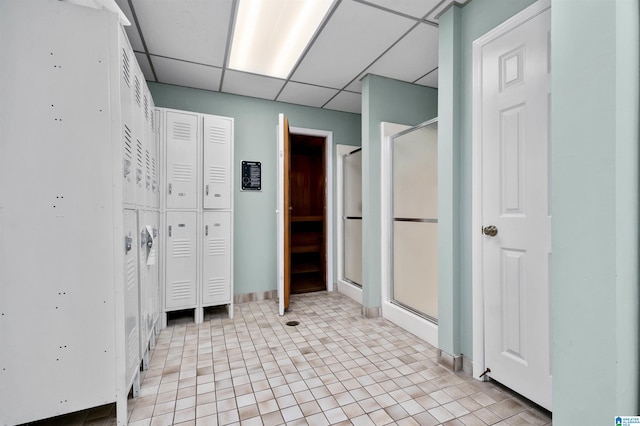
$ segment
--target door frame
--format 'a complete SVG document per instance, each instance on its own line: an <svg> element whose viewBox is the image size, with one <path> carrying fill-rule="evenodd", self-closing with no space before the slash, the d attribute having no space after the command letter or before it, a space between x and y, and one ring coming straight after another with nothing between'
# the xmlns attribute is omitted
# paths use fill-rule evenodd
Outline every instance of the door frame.
<svg viewBox="0 0 640 426"><path fill-rule="evenodd" d="M325 227L325 235L326 277L326 291L334 291L333 243L334 245L333 220L333 159L332 155L333 149L333 132L324 130L296 127L290 126L290 136L299 135L319 137L325 138Z"/></svg>
<svg viewBox="0 0 640 426"><path fill-rule="evenodd" d="M473 68L472 157L472 278L473 358L473 377L482 380L480 376L485 370L485 349L484 328L485 324L484 309L484 284L482 279L483 271L482 233L480 231L483 225L482 218L482 176L483 172L482 163L481 134L482 130L482 75L481 71L482 49L488 43L512 30L551 7L551 0L539 0L477 39L473 43Z"/></svg>
<svg viewBox="0 0 640 426"><path fill-rule="evenodd" d="M289 121L289 134L312 136L325 138L325 203L326 207L325 216L325 228L326 284L326 291L334 291L334 262L333 255L334 233L333 222L334 218L333 213L333 185L334 181L333 176L333 132L325 130L308 128L296 127L291 126L291 121ZM278 147L277 171L279 187L283 181L282 172L282 159L279 154L280 147ZM280 299L284 290L280 281L280 260L277 260L278 281L276 290ZM283 240L282 229L278 227L276 236L279 253L283 248ZM279 198L283 188L278 187L276 190L277 196L277 208L276 213L278 213L282 202ZM280 123L276 129L277 139L280 132ZM279 224L281 219L277 219Z"/></svg>

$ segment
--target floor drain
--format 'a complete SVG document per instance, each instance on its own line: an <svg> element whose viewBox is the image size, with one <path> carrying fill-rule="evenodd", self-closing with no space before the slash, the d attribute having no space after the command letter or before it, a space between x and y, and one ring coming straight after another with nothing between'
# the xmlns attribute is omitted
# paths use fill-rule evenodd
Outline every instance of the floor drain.
<svg viewBox="0 0 640 426"><path fill-rule="evenodd" d="M299 322L297 321L290 321L285 324L288 326L295 326L299 325Z"/></svg>

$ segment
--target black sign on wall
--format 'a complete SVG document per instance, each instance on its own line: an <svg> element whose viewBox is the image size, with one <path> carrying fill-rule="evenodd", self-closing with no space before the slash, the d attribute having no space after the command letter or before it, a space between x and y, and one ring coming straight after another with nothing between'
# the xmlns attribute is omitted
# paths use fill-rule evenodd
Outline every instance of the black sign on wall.
<svg viewBox="0 0 640 426"><path fill-rule="evenodd" d="M242 161L242 191L261 191L261 163L254 161Z"/></svg>

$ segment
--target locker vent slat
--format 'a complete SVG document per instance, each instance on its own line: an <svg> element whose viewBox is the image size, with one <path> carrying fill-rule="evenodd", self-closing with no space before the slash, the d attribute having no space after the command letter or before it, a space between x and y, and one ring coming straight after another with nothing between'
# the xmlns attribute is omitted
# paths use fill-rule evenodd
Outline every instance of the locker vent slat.
<svg viewBox="0 0 640 426"><path fill-rule="evenodd" d="M226 129L221 127L217 127L211 126L209 129L209 135L208 139L210 143L226 144L228 140L227 135Z"/></svg>
<svg viewBox="0 0 640 426"><path fill-rule="evenodd" d="M125 123L124 128L124 154L126 159L132 160L133 156L132 151L133 150L132 145L131 131L127 125Z"/></svg>
<svg viewBox="0 0 640 426"><path fill-rule="evenodd" d="M225 277L215 277L208 280L208 294L211 296L226 296L228 287Z"/></svg>
<svg viewBox="0 0 640 426"><path fill-rule="evenodd" d="M211 238L209 241L208 247L209 255L212 256L220 255L224 255L226 251L226 247L225 240L224 238Z"/></svg>
<svg viewBox="0 0 640 426"><path fill-rule="evenodd" d="M145 148L145 165L146 173L145 177L146 183L146 187L148 190L151 186L151 159L149 151Z"/></svg>
<svg viewBox="0 0 640 426"><path fill-rule="evenodd" d="M143 166L143 152L142 143L140 140L136 139L136 150L137 164L139 169L142 170Z"/></svg>
<svg viewBox="0 0 640 426"><path fill-rule="evenodd" d="M129 57L127 52L123 47L122 52L122 67L123 77L128 87L131 87L130 74L130 62Z"/></svg>
<svg viewBox="0 0 640 426"><path fill-rule="evenodd" d="M141 106L141 84L139 79L137 75L134 78L134 83L135 87L134 87L136 103L140 106Z"/></svg>
<svg viewBox="0 0 640 426"><path fill-rule="evenodd" d="M209 182L212 183L222 183L222 184L226 183L227 177L227 168L223 166L209 166Z"/></svg>
<svg viewBox="0 0 640 426"><path fill-rule="evenodd" d="M172 174L173 180L178 181L189 182L191 181L192 167L187 164L173 164L172 169Z"/></svg>
<svg viewBox="0 0 640 426"><path fill-rule="evenodd" d="M172 243L172 257L176 258L187 257L191 257L191 241L188 239L174 239Z"/></svg>
<svg viewBox="0 0 640 426"><path fill-rule="evenodd" d="M191 281L186 280L184 281L176 281L172 282L171 287L171 300L189 299L191 292Z"/></svg>
<svg viewBox="0 0 640 426"><path fill-rule="evenodd" d="M155 114L151 113L150 115L151 127L152 130L155 134Z"/></svg>
<svg viewBox="0 0 640 426"><path fill-rule="evenodd" d="M149 121L149 106L148 99L146 95L144 95L144 112L146 121Z"/></svg>
<svg viewBox="0 0 640 426"><path fill-rule="evenodd" d="M192 129L189 123L184 123L175 122L173 125L173 139L179 140L190 141L192 138Z"/></svg>
<svg viewBox="0 0 640 426"><path fill-rule="evenodd" d="M134 365L138 363L138 341L139 337L138 326L134 326L130 331L128 338L128 366Z"/></svg>
<svg viewBox="0 0 640 426"><path fill-rule="evenodd" d="M135 289L137 273L137 269L135 259L131 259L127 261L127 290L126 288L127 293L134 291Z"/></svg>

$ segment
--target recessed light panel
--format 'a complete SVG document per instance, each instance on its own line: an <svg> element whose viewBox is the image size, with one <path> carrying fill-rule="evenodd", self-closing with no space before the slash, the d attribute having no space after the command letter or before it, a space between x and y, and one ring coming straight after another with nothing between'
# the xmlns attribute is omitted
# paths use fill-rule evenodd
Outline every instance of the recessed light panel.
<svg viewBox="0 0 640 426"><path fill-rule="evenodd" d="M334 0L240 0L237 13L229 63L229 67L233 69L280 78L287 77L331 6Z"/></svg>

